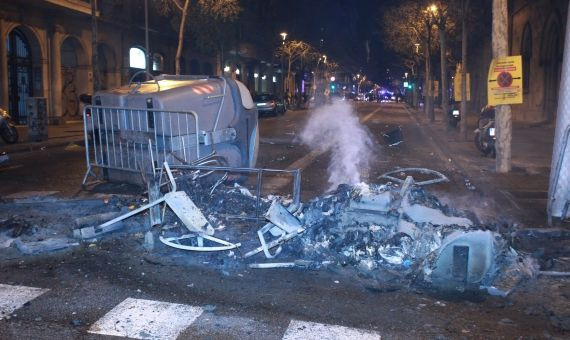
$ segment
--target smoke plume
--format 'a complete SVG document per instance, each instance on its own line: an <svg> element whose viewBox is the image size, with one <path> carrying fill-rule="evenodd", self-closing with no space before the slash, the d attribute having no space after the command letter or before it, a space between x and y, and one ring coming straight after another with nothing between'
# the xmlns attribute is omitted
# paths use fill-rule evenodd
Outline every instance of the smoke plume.
<svg viewBox="0 0 570 340"><path fill-rule="evenodd" d="M368 170L369 162L372 152L373 142L369 132L365 126L361 124L351 104L343 101L336 101L331 105L321 106L311 112L309 120L300 135L301 141L312 149L321 150L331 153L331 159L328 168L328 181L331 185L330 189L334 189L340 184L358 184L361 180L361 172Z"/></svg>

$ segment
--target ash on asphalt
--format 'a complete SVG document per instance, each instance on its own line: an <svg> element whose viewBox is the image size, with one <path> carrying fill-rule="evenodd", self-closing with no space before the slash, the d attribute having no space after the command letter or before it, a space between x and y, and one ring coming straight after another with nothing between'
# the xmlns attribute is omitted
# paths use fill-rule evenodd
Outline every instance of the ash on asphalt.
<svg viewBox="0 0 570 340"><path fill-rule="evenodd" d="M300 266L309 269L329 268L334 271L361 278L370 288L388 283L392 288L429 283L432 270L437 267L438 251L453 232L467 233L473 222L465 218L466 214L457 212L441 203L438 199L421 188L414 188L401 199L398 207L392 207L401 187L392 184L382 185L361 184L354 187L342 185L327 195L315 198L293 212L306 231L283 245L283 250L275 260L267 260L261 252L247 259L243 258L244 253L260 246L257 230L266 223L263 218L251 219L257 213L261 217L275 200L286 207L292 204L291 198L276 196L261 197L259 201L248 189L237 184L223 183L212 185L212 181L196 180L192 181L180 181L179 186L194 202L216 230L215 236L229 242L242 244L240 248L221 252L190 252L168 247L156 239L159 234L166 237L187 234L188 230L173 213L166 214L162 226L152 228L154 239L151 252L146 253L141 246L131 250L125 242L124 251L141 252L150 263L174 265L205 265L213 267L228 275L233 271L241 270L251 263L292 262L303 260ZM147 203L146 198L137 196L114 195L98 200L35 202L32 212L15 204L2 211L21 210L22 216L5 224L6 231L2 233L4 248L12 251L7 255L15 258L14 247L24 254L48 252L76 246L76 241L69 239L72 226L68 221L87 215L134 208ZM143 233L148 229L148 215L143 213L124 221L122 231L103 237L116 240L132 238L148 249ZM494 262L494 270L510 265L518 255L504 256L509 246L502 243L494 249L498 256L487 261ZM416 222L411 210L422 208L424 216ZM495 276L489 267L489 276L481 284L490 285ZM198 246L197 238L188 238L185 245ZM66 213L53 214L55 210ZM268 242L272 239L267 232Z"/></svg>

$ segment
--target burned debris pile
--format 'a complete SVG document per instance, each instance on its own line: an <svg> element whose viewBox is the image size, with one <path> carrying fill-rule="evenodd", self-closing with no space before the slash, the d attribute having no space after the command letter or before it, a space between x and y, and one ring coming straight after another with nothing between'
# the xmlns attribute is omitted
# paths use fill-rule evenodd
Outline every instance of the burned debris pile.
<svg viewBox="0 0 570 340"><path fill-rule="evenodd" d="M353 187L341 186L333 193L309 202L302 215L307 232L287 246L287 250L305 259L346 267L352 267L362 276L384 281L394 279L401 283L431 284L441 288L462 290L485 288L492 294L507 295L524 277L533 277L536 264L531 259L518 255L499 234L483 229L462 214L442 205L436 197L430 194L422 187L412 185L409 178L403 185L392 184L378 185L359 184Z"/></svg>
<svg viewBox="0 0 570 340"><path fill-rule="evenodd" d="M96 215L75 217L75 225L66 232L58 231L66 245L75 244L67 238L71 232L77 239L91 242L109 232L119 230L139 233L146 230L144 249L154 251L158 256L181 255L180 251L190 251L203 262L205 256L215 260L206 263L226 263L233 260L232 268L243 266L256 269L301 267L314 269L325 267L346 269L364 278L406 285L426 285L455 290L485 289L492 294L505 296L525 278L537 275L538 269L535 261L516 252L501 235L480 225L474 216L448 208L423 187L433 181L415 182L412 176L392 181L379 185L361 183L354 186L341 185L334 191L303 204L297 197L268 196L259 198L259 189L253 193L245 187L227 180L225 175L216 181L211 179L175 180L166 163L169 187L164 186L159 198L154 200L133 198L129 203L112 197L105 205L112 210L99 207ZM40 252L31 248L32 243L19 247L21 236L34 230L22 220L13 220L10 232L21 234L11 238L21 253L30 254ZM158 208L160 223L152 228L148 227L153 208ZM57 250L58 244L51 245L44 241L42 246ZM161 248L153 250L153 244L164 244Z"/></svg>

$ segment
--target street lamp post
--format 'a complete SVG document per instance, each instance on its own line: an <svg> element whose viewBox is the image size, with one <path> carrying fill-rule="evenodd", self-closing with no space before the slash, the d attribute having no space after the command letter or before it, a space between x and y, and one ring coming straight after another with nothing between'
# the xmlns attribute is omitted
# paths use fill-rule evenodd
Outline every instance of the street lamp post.
<svg viewBox="0 0 570 340"><path fill-rule="evenodd" d="M428 7L425 11L427 15L423 23L426 25L427 37L426 45L425 50L425 82L424 86L425 98L425 113L432 123L435 119L434 114L433 82L431 72L431 53L430 49L432 36L431 36L433 24L433 13L437 10L437 6L433 5Z"/></svg>
<svg viewBox="0 0 570 340"><path fill-rule="evenodd" d="M289 77L289 75L287 75L287 80L285 81L283 81L285 79L283 76L283 56L281 56L281 68L280 66L281 72L281 78L282 78L283 86L282 88L284 96L288 89L288 84L287 84ZM287 32L281 32L280 35L282 39L282 45L284 45L288 34Z"/></svg>

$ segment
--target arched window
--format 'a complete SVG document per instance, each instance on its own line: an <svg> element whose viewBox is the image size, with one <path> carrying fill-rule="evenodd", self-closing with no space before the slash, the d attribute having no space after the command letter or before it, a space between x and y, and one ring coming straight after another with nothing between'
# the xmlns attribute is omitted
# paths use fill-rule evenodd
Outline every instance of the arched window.
<svg viewBox="0 0 570 340"><path fill-rule="evenodd" d="M146 69L146 54L144 50L138 47L132 47L129 51L129 65L131 68L142 69Z"/></svg>
<svg viewBox="0 0 570 340"><path fill-rule="evenodd" d="M522 36L521 47L521 51L523 67L523 90L525 93L529 91L530 85L531 66L532 52L532 34L531 27L528 22L524 27Z"/></svg>
<svg viewBox="0 0 570 340"><path fill-rule="evenodd" d="M164 71L164 57L159 53L154 53L152 59L152 71L155 71L160 72Z"/></svg>

